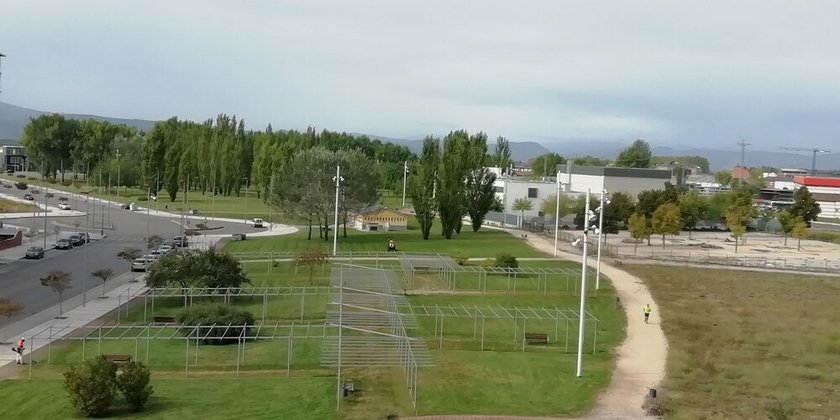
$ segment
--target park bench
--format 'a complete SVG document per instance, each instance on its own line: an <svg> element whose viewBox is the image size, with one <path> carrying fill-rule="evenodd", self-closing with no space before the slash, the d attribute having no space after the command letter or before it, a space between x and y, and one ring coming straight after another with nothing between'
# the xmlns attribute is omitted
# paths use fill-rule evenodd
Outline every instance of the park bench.
<svg viewBox="0 0 840 420"><path fill-rule="evenodd" d="M527 333L527 332L523 335L525 336L525 340L527 344L538 344L536 343L546 344L549 342L548 335L543 333Z"/></svg>
<svg viewBox="0 0 840 420"><path fill-rule="evenodd" d="M158 324L172 324L176 323L176 317L172 316L157 316L153 317L153 323Z"/></svg>
<svg viewBox="0 0 840 420"><path fill-rule="evenodd" d="M355 396L355 392L356 392L354 383L352 382L345 382L342 387L343 391L343 396L346 397L351 396Z"/></svg>
<svg viewBox="0 0 840 420"><path fill-rule="evenodd" d="M104 355L106 361L110 363L117 364L124 364L132 361L132 356L128 355Z"/></svg>

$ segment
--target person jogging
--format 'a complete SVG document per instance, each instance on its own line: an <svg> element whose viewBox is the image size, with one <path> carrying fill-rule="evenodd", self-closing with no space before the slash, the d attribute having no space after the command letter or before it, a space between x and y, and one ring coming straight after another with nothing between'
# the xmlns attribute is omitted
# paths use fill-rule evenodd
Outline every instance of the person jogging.
<svg viewBox="0 0 840 420"><path fill-rule="evenodd" d="M644 321L646 324L648 323L650 314L652 311L650 304L646 304L644 308L643 309L644 317Z"/></svg>
<svg viewBox="0 0 840 420"><path fill-rule="evenodd" d="M23 364L23 361L22 354L25 348L24 346L25 344L25 338L22 337L17 343L13 350L16 354L16 364Z"/></svg>

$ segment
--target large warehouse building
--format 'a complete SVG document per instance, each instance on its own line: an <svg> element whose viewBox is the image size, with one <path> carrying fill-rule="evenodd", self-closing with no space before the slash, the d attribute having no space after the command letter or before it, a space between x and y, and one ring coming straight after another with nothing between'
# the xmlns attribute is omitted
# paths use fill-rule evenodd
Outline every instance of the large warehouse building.
<svg viewBox="0 0 840 420"><path fill-rule="evenodd" d="M800 176L794 176L793 181L797 188L805 186L814 196L821 209L820 217L840 218L840 206L837 205L840 203L840 178L832 177Z"/></svg>

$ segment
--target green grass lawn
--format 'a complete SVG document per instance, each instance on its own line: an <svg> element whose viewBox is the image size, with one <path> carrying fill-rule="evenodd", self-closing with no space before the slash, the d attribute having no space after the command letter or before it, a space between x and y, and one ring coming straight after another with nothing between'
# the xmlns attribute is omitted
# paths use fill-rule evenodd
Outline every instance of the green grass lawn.
<svg viewBox="0 0 840 420"><path fill-rule="evenodd" d="M740 271L719 269L689 270L677 266L623 266L646 282L661 310L662 326L669 343L666 378L659 392L670 419L718 418L835 418L840 411L840 400L837 396L840 373L836 368L840 347L840 335L836 327L840 321L840 314L837 310L837 297L840 293L838 278L792 274ZM780 416L786 410L795 410L794 415Z"/></svg>
<svg viewBox="0 0 840 420"><path fill-rule="evenodd" d="M404 252L452 254L460 253L471 258L479 257L486 258L494 257L501 253L508 253L516 257L545 257L545 254L532 248L523 240L505 232L486 228L476 232L465 226L460 235L454 235L453 239L447 240L440 235L440 226L437 222L432 230L429 240L423 240L421 233L416 227L412 216L410 217L409 230L385 232L362 232L352 229L347 229L347 239L339 231L338 246L339 252L385 253L389 238L396 242L399 251ZM270 237L250 238L245 241L229 242L224 249L233 252L265 252L294 253L305 248L319 248L332 251L332 236L328 242L318 238L317 225L313 231L313 239L308 240L308 231L304 228L294 234Z"/></svg>
<svg viewBox="0 0 840 420"><path fill-rule="evenodd" d="M154 392L145 410L140 413L130 413L118 397L119 404L111 408L114 417L169 419L234 419L257 418L314 419L335 419L335 378L323 377L227 377L223 378L209 377L188 379L169 377L155 373L152 377ZM0 417L9 418L15 417L37 419L80 418L68 404L61 379L36 379L32 380L0 380L0 400L5 401L0 406Z"/></svg>
<svg viewBox="0 0 840 420"><path fill-rule="evenodd" d="M0 198L0 213L21 213L32 212L35 207L33 205L29 204L2 198Z"/></svg>

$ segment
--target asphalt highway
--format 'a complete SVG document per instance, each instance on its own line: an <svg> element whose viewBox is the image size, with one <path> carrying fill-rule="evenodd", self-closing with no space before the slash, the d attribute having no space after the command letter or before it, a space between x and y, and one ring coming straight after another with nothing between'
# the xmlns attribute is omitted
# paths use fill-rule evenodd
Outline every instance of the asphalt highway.
<svg viewBox="0 0 840 420"><path fill-rule="evenodd" d="M58 197L65 196L72 209L88 213L81 216L60 216L61 210L54 209L46 216L47 230L52 235L57 228L61 229L61 236L68 236L76 231L87 231L93 234L103 233L105 237L100 240L95 240L84 246L77 246L70 250L48 249L43 259L14 261L0 266L0 296L9 298L26 306L24 312L10 320L5 318L0 319L0 325L5 325L57 304L59 300L58 295L47 287L40 285L40 279L53 270L67 271L72 275L71 287L63 293L63 299L78 295L86 288L88 300L99 296L102 284L100 280L91 276L91 272L101 268L112 268L115 277L130 270L129 262L117 258L117 253L128 246L146 250L145 239L147 235L158 235L168 241L182 232L180 215L154 215L143 210L133 211L121 209L117 204L101 206L92 199L87 199L51 190L55 196L47 201L49 206L58 206ZM255 233L265 229L255 229L245 225L244 221L238 223L208 220L206 224L211 227L222 227L207 233L214 234ZM6 225L33 228L44 231L44 217L4 219ZM43 235L24 239L24 247L43 245ZM0 187L0 192L22 198L27 191ZM33 195L42 205L44 201L44 192ZM191 219L192 224L205 222Z"/></svg>

